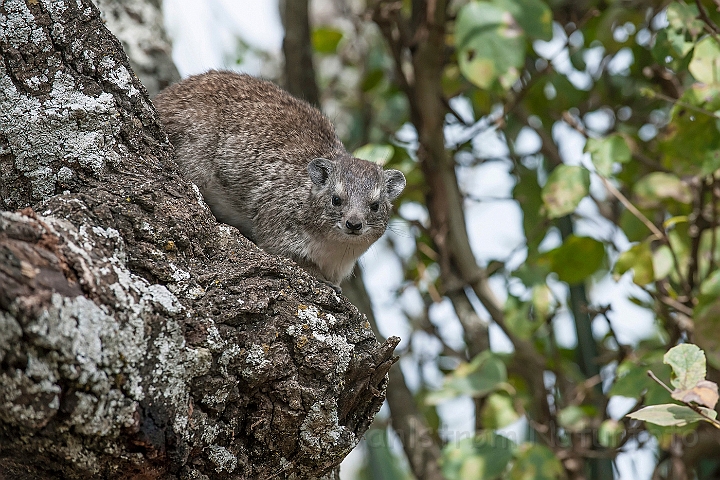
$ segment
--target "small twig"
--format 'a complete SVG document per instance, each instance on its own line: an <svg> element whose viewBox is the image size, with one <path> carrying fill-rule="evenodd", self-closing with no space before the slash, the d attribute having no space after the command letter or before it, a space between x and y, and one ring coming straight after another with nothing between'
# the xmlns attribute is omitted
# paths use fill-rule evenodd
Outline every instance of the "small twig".
<svg viewBox="0 0 720 480"><path fill-rule="evenodd" d="M706 115L716 119L720 119L720 115L716 114L716 113L691 104L675 98L669 96L662 93L649 90L647 94L651 97L656 97L671 103L704 115Z"/></svg>
<svg viewBox="0 0 720 480"><path fill-rule="evenodd" d="M668 392L672 394L673 390L671 389L650 370L648 370L647 373L652 379L668 391Z"/></svg>
<svg viewBox="0 0 720 480"><path fill-rule="evenodd" d="M668 296L658 296L657 298L663 303L681 313L689 317L693 317L693 310L689 307L682 303Z"/></svg>
<svg viewBox="0 0 720 480"><path fill-rule="evenodd" d="M669 244L669 240L664 232L663 232L654 224L641 212L607 179L603 175L597 174L609 192L614 196L637 218L651 231L658 240L663 240Z"/></svg>
<svg viewBox="0 0 720 480"><path fill-rule="evenodd" d="M687 406L700 415L707 421L720 430L720 421L717 420L707 415L699 406L689 402L682 402ZM674 391L671 389L663 382L650 370L648 370L647 373L653 380L667 390L671 395Z"/></svg>
<svg viewBox="0 0 720 480"><path fill-rule="evenodd" d="M717 243L718 217L718 212L717 203L718 197L717 193L718 183L714 173L711 177L712 181L710 187L712 222L711 235L710 258L708 268L704 278L708 278L713 271L718 268L715 252Z"/></svg>
<svg viewBox="0 0 720 480"><path fill-rule="evenodd" d="M706 10L704 6L700 0L696 0L695 2L698 8L700 19L707 25L711 31L711 33L717 42L717 35L720 34L720 29L717 24L716 24L710 19Z"/></svg>

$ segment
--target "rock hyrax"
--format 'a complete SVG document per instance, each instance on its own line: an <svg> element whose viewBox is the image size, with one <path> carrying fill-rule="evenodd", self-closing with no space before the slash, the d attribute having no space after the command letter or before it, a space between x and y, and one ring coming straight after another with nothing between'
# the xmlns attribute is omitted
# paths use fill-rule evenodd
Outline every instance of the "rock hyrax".
<svg viewBox="0 0 720 480"><path fill-rule="evenodd" d="M398 197L405 186L405 178L399 170L384 170L376 164L356 158L346 151L329 120L314 107L293 97L272 83L232 72L211 71L184 80L164 90L154 100L171 142L175 146L177 161L183 174L197 185L217 219L238 228L246 237L268 252L290 258L319 278L337 287L351 272L358 257L385 232L391 211L391 201Z"/></svg>

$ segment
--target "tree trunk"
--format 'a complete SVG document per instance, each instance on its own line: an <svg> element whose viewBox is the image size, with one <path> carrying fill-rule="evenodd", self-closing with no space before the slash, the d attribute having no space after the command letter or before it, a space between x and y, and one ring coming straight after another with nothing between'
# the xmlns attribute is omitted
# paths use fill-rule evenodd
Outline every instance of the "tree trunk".
<svg viewBox="0 0 720 480"><path fill-rule="evenodd" d="M178 176L171 149L146 90L132 72L120 44L104 26L97 9L88 1L6 0L0 3L0 203L0 282L0 478L273 478L320 476L332 470L357 443L383 402L396 338L379 345L364 317L346 300L287 260L264 254L232 228L217 223L194 187Z"/></svg>
<svg viewBox="0 0 720 480"><path fill-rule="evenodd" d="M164 27L161 5L161 0L95 0L96 4L100 10L107 27L115 37L120 40L127 55L131 67L147 90L150 96L154 97L162 89L180 80L180 75L172 59L172 48Z"/></svg>

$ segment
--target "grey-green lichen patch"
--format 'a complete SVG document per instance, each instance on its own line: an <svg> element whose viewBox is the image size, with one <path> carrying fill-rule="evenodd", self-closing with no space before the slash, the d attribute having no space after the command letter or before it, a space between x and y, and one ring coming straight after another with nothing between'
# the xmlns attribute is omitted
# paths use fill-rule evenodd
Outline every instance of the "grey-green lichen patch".
<svg viewBox="0 0 720 480"><path fill-rule="evenodd" d="M118 141L122 120L115 98L111 93L103 92L95 96L85 94L75 79L61 68L62 57L55 54L47 57L47 68L21 80L30 91L40 91L42 85L48 85L49 93L40 98L18 90L5 63L0 63L0 134L7 139L7 146L14 159L15 172L4 172L0 181L18 181L16 175L26 178L31 185L30 198L26 198L17 190L10 189L5 200L7 208L21 208L37 201L46 199L59 191L56 184L68 182L75 177L78 167L97 178L104 175L109 167L117 166L128 153L127 148ZM65 38L64 28L55 28L47 32L38 26L25 0L5 0L0 17L0 40L22 51L30 45L40 46L49 52L56 41ZM69 46L79 58L84 56L89 68L126 95L137 100L137 107L152 117L152 107L135 86L132 75L125 66L108 57L96 58L77 39ZM44 0L43 5L54 18L60 18L63 10L61 2ZM57 39L49 38L57 34Z"/></svg>
<svg viewBox="0 0 720 480"><path fill-rule="evenodd" d="M139 402L149 400L150 405L163 404L176 413L171 422L178 432L187 432L187 378L190 372L197 373L207 370L211 361L210 351L186 350L182 330L174 316L182 316L183 306L163 285L152 284L129 271L123 261L124 241L115 229L86 226L76 229L65 221L50 217L38 217L48 234L64 236L63 246L80 276L86 278L90 290L103 289L114 298L102 306L82 295L68 297L53 292L48 303L36 317L25 318L22 325L6 313L0 314L0 357L12 351L15 339L21 334L32 339L30 346L23 354L27 357L26 367L0 374L0 416L5 423L35 430L51 421L60 407L59 394L68 384L74 387L64 394L72 406L62 423L80 434L96 437L115 435L138 422ZM15 213L0 212L0 219L34 221ZM163 322L148 323L159 314L164 317ZM149 326L156 332L148 337Z"/></svg>
<svg viewBox="0 0 720 480"><path fill-rule="evenodd" d="M292 325L286 329L287 333L299 341L301 345L305 345L307 341L307 336L308 332L312 332L312 338L330 348L336 354L337 358L336 365L334 371L335 374L342 375L346 370L351 360L354 349L354 344L348 343L347 336L330 333L332 329L337 323L337 319L330 313L321 314L316 306L308 306L302 305L298 307L297 316L306 324Z"/></svg>
<svg viewBox="0 0 720 480"><path fill-rule="evenodd" d="M218 410L222 410L228 399L230 394L231 387L229 384L225 383L220 386L220 387L213 391L205 394L201 399L201 403L213 409ZM228 379L232 381L232 378Z"/></svg>
<svg viewBox="0 0 720 480"><path fill-rule="evenodd" d="M300 428L301 447L305 455L317 460L328 458L338 458L339 454L350 451L359 441L352 431L339 424L336 400L332 398L314 403Z"/></svg>
<svg viewBox="0 0 720 480"><path fill-rule="evenodd" d="M117 65L115 61L110 57L105 57L100 61L100 65L105 68L108 72L107 76L111 83L112 83L121 90L125 92L130 97L137 97L140 93L133 84L132 78L130 73L124 65Z"/></svg>
<svg viewBox="0 0 720 480"><path fill-rule="evenodd" d="M59 399L60 387L47 379L32 379L17 368L14 372L6 373L0 373L0 420L7 424L31 429L40 428L48 423L57 413L59 406Z"/></svg>
<svg viewBox="0 0 720 480"><path fill-rule="evenodd" d="M207 335L205 340L208 348L211 352L216 353L222 352L225 348L227 344L226 340L221 335L217 326L212 318L208 317L205 320Z"/></svg>
<svg viewBox="0 0 720 480"><path fill-rule="evenodd" d="M201 347L197 348L187 348L185 356L186 361L185 362L187 374L191 378L204 375L211 369L213 360L211 351L206 348Z"/></svg>
<svg viewBox="0 0 720 480"><path fill-rule="evenodd" d="M2 362L10 347L12 345L22 336L22 330L17 320L7 313L0 311L0 362Z"/></svg>
<svg viewBox="0 0 720 480"><path fill-rule="evenodd" d="M229 451L221 446L211 445L207 448L208 452L208 457L215 466L215 471L219 473L224 472L232 473L237 466L237 458Z"/></svg>
<svg viewBox="0 0 720 480"><path fill-rule="evenodd" d="M44 39L44 33L40 27L32 28L33 20L32 14L23 1L17 0L6 0L3 5L6 13L5 15L0 15L0 41L8 42L13 47L17 49L21 46L28 43L36 43Z"/></svg>
<svg viewBox="0 0 720 480"><path fill-rule="evenodd" d="M81 93L70 76L58 71L52 81L52 88L49 98L43 102L36 98L20 94L10 79L5 67L0 65L0 132L7 140L9 148L13 155L17 172L29 179L32 187L32 200L43 200L55 194L57 182L67 182L73 177L75 168L81 167L99 177L109 165L119 165L121 149L114 137L117 133L116 122L111 121L117 113L112 95L105 93L92 97ZM19 208L25 205L12 205Z"/></svg>
<svg viewBox="0 0 720 480"><path fill-rule="evenodd" d="M81 392L74 393L77 402L68 420L78 433L95 436L108 436L120 425L127 428L133 425L135 421L134 416L138 408L137 402L129 400L120 390L112 389L102 396L98 396Z"/></svg>
<svg viewBox="0 0 720 480"><path fill-rule="evenodd" d="M218 360L218 364L220 371L223 376L228 377L229 375L228 366L236 360L240 356L243 351L240 346L236 345L231 345L229 348L223 351Z"/></svg>
<svg viewBox="0 0 720 480"><path fill-rule="evenodd" d="M198 470L194 469L190 469L183 472L180 478L182 480L210 480L210 477L209 477Z"/></svg>

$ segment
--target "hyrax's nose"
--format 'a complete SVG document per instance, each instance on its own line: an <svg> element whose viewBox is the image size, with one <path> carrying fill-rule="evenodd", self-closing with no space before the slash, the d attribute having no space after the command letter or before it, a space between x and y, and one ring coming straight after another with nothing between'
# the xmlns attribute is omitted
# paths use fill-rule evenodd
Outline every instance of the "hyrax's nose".
<svg viewBox="0 0 720 480"><path fill-rule="evenodd" d="M361 229L362 227L362 222L357 223L353 223L349 220L346 221L346 226L349 230L353 231L357 231Z"/></svg>

